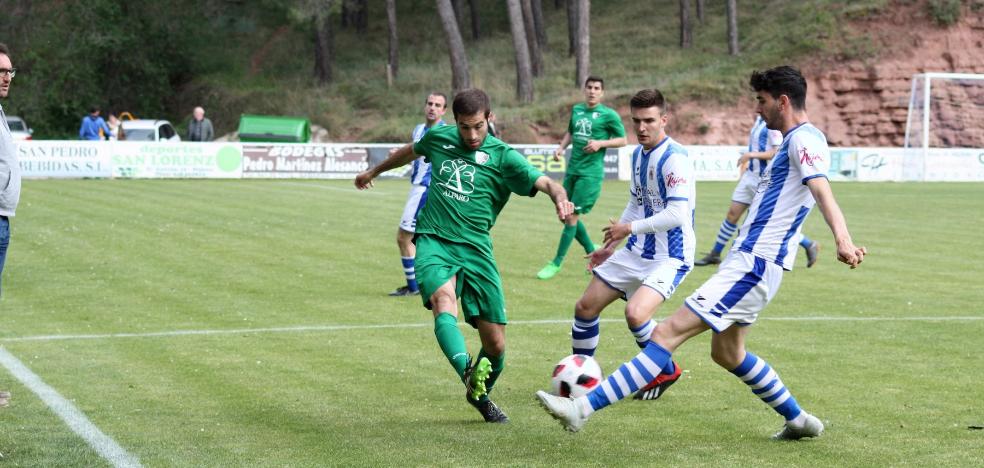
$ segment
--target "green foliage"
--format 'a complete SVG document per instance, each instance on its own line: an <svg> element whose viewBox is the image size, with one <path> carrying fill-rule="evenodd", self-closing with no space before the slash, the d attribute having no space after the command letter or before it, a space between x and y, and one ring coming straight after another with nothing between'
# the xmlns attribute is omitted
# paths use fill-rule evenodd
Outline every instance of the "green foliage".
<svg viewBox="0 0 984 468"><path fill-rule="evenodd" d="M931 18L938 24L942 26L949 26L958 22L961 16L962 0L929 0L928 7Z"/></svg>
<svg viewBox="0 0 984 468"><path fill-rule="evenodd" d="M142 117L166 118L183 127L193 106L204 105L220 134L234 130L242 113L303 115L328 128L332 137L345 140L404 141L408 122L419 120L419 102L428 91L449 89L450 71L444 37L432 1L398 1L401 68L393 88L387 87L385 72L387 37L383 0L369 1L369 31L364 36L338 25L339 0L266 0L254 2L206 2L186 0L167 2L97 0L78 2L12 0L17 19L0 14L0 37L8 37L21 70L5 109L25 116L37 130L37 138L74 137L85 109L94 103L111 110L128 110ZM660 86L672 101L733 103L746 89L748 71L782 63L807 64L821 57L867 57L878 53L875 44L848 26L847 19L873 16L886 7L887 0L785 2L778 0L752 0L739 2L739 27L742 56L727 56L724 3L707 1L706 22L694 30L694 49L678 50L676 14L640 14L638 1L610 0L592 8L592 70L608 80L607 100L618 107L640 87ZM474 85L488 90L509 138L534 138L533 125L562 130L568 107L582 97L573 85L574 61L568 56L565 9L543 2L550 45L544 55L546 74L535 81L536 102L526 105L515 100L515 67L506 11L496 2L479 2L483 38L472 41L469 27L462 27ZM313 47L310 14L329 2L336 31L335 82L322 88L313 78ZM660 0L645 4L653 12L676 12L678 1ZM772 13L770 21L761 21L762 10Z"/></svg>
<svg viewBox="0 0 984 468"><path fill-rule="evenodd" d="M830 233L819 213L810 214L803 231L824 245L818 265L786 273L780 291L748 335L749 348L770 362L802 405L827 423L827 433L817 440L779 444L767 439L782 419L709 358L709 332L685 344L674 354L686 373L658 403L622 402L595 415L581 434L567 434L534 403L533 391L548 387L551 366L570 351L570 314L587 281L573 252L554 281L537 281L532 276L552 256L561 229L546 198L513 197L492 233L509 309L507 365L493 396L513 420L507 427L485 425L463 399L463 389L434 342L430 314L417 298L390 298L384 294L404 282L393 234L408 188L405 180L381 181L369 192L355 191L350 181L272 180L35 180L25 184L4 274L0 343L146 466L652 466L656 449L660 466L979 466L981 434L967 427L980 424L980 338L984 332L979 266L984 263L984 250L972 248L980 234L979 209L984 183L836 183L834 189L855 241L868 246L869 256L857 271L836 262ZM36 396L0 366L0 388L13 391L12 405L0 411L0 446L5 466L108 466ZM638 352L618 301L604 312L598 360L608 373ZM696 225L699 250L709 248L729 202L733 182L699 183ZM582 218L596 240L606 219L625 208L626 182L608 182L593 213ZM655 316L663 320L715 270L709 267L695 269ZM470 351L478 348L477 333L463 326ZM165 334L199 330L214 334ZM56 340L50 335L86 335Z"/></svg>

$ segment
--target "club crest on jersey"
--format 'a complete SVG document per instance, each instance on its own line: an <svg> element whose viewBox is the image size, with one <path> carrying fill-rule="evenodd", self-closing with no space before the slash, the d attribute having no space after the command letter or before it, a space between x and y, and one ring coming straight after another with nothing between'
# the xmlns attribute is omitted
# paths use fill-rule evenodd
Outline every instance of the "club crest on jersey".
<svg viewBox="0 0 984 468"><path fill-rule="evenodd" d="M804 147L799 149L800 164L805 164L811 166L815 166L815 162L822 161L822 155L818 154L810 154L807 148Z"/></svg>
<svg viewBox="0 0 984 468"><path fill-rule="evenodd" d="M684 184L688 181L684 178L679 176L672 172L665 177L665 183L668 188L672 188L678 185Z"/></svg>
<svg viewBox="0 0 984 468"><path fill-rule="evenodd" d="M479 151L475 153L475 157L476 163L483 165L487 163L490 158L488 154L480 151Z"/></svg>
<svg viewBox="0 0 984 468"><path fill-rule="evenodd" d="M468 194L471 194L475 189L474 183L476 168L462 159L444 160L439 171L439 175L443 177L447 177L447 180L442 180L436 184L444 188L442 194L447 197L458 201L469 202Z"/></svg>
<svg viewBox="0 0 984 468"><path fill-rule="evenodd" d="M597 119L599 117L599 113L597 112L592 112L592 117L593 119Z"/></svg>

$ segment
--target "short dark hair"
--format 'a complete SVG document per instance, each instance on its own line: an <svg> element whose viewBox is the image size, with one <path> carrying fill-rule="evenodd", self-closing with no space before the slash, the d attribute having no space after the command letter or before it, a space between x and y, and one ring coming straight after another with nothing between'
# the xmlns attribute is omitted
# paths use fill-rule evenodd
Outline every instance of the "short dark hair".
<svg viewBox="0 0 984 468"><path fill-rule="evenodd" d="M794 109L799 110L804 110L806 106L807 82L798 70L789 66L780 66L764 71L752 71L749 83L753 90L757 92L766 92L776 99L783 95L787 95Z"/></svg>
<svg viewBox="0 0 984 468"><path fill-rule="evenodd" d="M591 75L592 76L588 76L585 80L584 84L585 88L589 82L598 82L601 86L602 89L604 89L604 82L603 78L597 76Z"/></svg>
<svg viewBox="0 0 984 468"><path fill-rule="evenodd" d="M661 114L667 113L666 101L663 95L658 89L653 88L651 89L644 89L637 92L630 100L630 108L641 109L651 107L659 107Z"/></svg>
<svg viewBox="0 0 984 468"><path fill-rule="evenodd" d="M439 96L443 98L444 102L444 107L446 110L447 106L447 97L444 93L440 92L432 92L427 95L427 97L434 96ZM425 105L426 103L426 97L425 99Z"/></svg>
<svg viewBox="0 0 984 468"><path fill-rule="evenodd" d="M484 112L485 119L489 117L491 110L491 104L489 96L480 89L472 88L461 91L455 95L452 106L453 113L457 121L458 116L472 115L479 112Z"/></svg>
<svg viewBox="0 0 984 468"><path fill-rule="evenodd" d="M3 54L8 56L9 59L10 55L10 54L8 46L4 43L0 43L0 54Z"/></svg>
<svg viewBox="0 0 984 468"><path fill-rule="evenodd" d="M100 107L96 105L92 105L94 106L90 106L89 111L90 114L96 113L101 111Z"/></svg>

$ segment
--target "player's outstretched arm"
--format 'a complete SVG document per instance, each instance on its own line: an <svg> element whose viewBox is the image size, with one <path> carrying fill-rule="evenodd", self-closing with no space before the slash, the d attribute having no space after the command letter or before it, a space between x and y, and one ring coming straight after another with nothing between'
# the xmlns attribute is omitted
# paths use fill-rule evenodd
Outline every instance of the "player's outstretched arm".
<svg viewBox="0 0 984 468"><path fill-rule="evenodd" d="M865 246L858 246L854 244L846 225L846 221L841 210L834 197L828 180L824 177L816 177L807 181L807 185L816 201L825 220L832 232L836 243L838 260L849 265L853 269L859 266L867 252Z"/></svg>
<svg viewBox="0 0 984 468"><path fill-rule="evenodd" d="M386 159L376 166L361 173L356 176L354 181L355 187L361 190L373 187L372 181L380 174L387 171L407 164L413 161L417 156L413 151L413 144L408 144L392 152Z"/></svg>
<svg viewBox="0 0 984 468"><path fill-rule="evenodd" d="M574 205L568 199L566 192L563 187L546 176L541 176L534 182L534 187L539 191L548 195L554 203L556 208L556 212L559 220L563 223L574 211Z"/></svg>
<svg viewBox="0 0 984 468"><path fill-rule="evenodd" d="M567 147L570 143L572 137L570 133L565 133L565 134L554 153L553 158L555 161L559 161L563 157Z"/></svg>
<svg viewBox="0 0 984 468"><path fill-rule="evenodd" d="M588 142L583 148L586 153L593 153L605 148L616 148L624 146L628 143L626 137L617 137L606 140L588 140Z"/></svg>

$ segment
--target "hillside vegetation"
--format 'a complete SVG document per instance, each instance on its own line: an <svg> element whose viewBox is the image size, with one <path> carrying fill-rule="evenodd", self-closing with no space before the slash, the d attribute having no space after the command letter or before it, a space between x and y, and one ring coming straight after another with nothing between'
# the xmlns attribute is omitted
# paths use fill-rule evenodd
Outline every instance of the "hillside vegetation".
<svg viewBox="0 0 984 468"><path fill-rule="evenodd" d="M240 113L299 115L327 128L331 139L350 141L404 141L425 96L430 89L450 92L450 69L445 39L431 0L399 1L400 73L392 88L386 85L387 33L383 0L370 0L368 33L359 35L351 28L335 29L335 82L319 87L313 77L313 43L309 24L290 15L289 1L267 0L261 2L177 0L166 9L153 2L118 2L93 0L83 7L72 2L12 2L27 12L17 20L0 18L0 40L11 44L19 73L5 110L27 117L41 138L72 137L86 108L95 103L106 109L131 111L141 117L162 117L184 126L194 105L205 105L220 134L235 130ZM705 24L695 24L693 49L679 49L678 1L605 0L592 2L591 71L606 78L608 102L620 105L637 89L656 86L675 102L733 103L745 93L749 71L785 63L804 66L823 58L849 58L876 52L863 31L852 31L849 19L878 14L890 4L887 0L809 1L748 0L739 2L740 56L727 55L724 2L706 2ZM566 12L551 0L542 1L549 39L544 76L535 79L535 103L522 105L515 100L515 65L505 8L497 2L481 2L482 39L471 40L467 24L462 26L473 85L489 91L506 136L512 141L533 141L562 134L569 106L582 97L574 82L574 59L568 56ZM702 125L699 118L678 115L678 125Z"/></svg>

